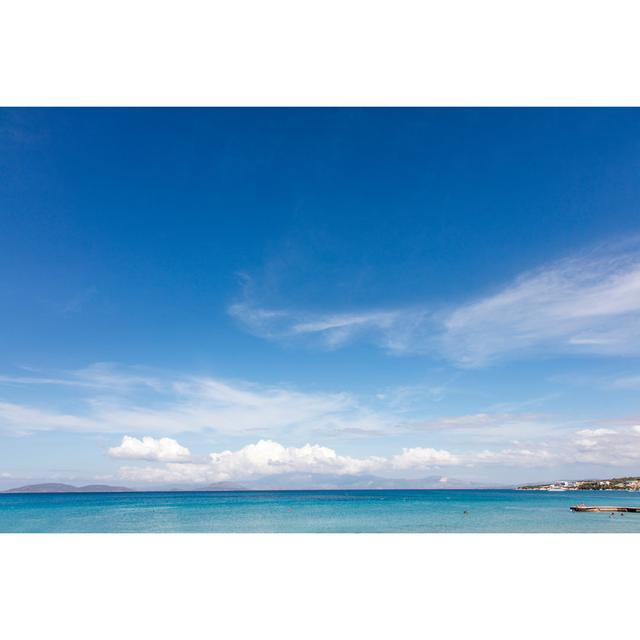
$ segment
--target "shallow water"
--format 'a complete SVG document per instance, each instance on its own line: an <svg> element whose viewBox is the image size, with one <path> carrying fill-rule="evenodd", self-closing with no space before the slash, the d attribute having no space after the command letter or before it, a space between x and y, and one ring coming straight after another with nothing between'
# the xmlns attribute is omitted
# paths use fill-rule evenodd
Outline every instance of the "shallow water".
<svg viewBox="0 0 640 640"><path fill-rule="evenodd" d="M395 491L279 491L249 492L157 492L70 494L0 494L0 532L339 532L640 532L640 514L611 515L596 513L573 513L568 508L575 503L634 506L640 504L640 494L622 491L528 492L509 490L439 490Z"/></svg>

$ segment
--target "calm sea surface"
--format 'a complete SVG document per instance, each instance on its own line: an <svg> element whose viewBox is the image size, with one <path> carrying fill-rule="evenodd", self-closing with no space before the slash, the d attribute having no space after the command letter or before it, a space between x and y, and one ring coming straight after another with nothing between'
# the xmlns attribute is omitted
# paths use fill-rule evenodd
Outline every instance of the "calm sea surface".
<svg viewBox="0 0 640 640"><path fill-rule="evenodd" d="M157 492L74 494L0 494L0 532L349 532L640 532L640 514L617 514L612 518L607 514L570 512L569 507L580 502L603 505L640 505L640 494L629 492L525 492L509 490L433 490L429 491L333 491L191 492L171 493Z"/></svg>

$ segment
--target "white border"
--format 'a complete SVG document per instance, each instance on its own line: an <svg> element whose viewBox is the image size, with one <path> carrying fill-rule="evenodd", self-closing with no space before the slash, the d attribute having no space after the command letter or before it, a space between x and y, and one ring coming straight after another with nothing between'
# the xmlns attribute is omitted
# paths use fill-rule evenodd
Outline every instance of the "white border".
<svg viewBox="0 0 640 640"><path fill-rule="evenodd" d="M597 0L393 0L182 0L176 3L163 0L6 0L0 9L0 105L324 105L640 105L640 84L636 81L640 44L637 34L640 6L635 0L617 0L612 4Z"/></svg>
<svg viewBox="0 0 640 640"><path fill-rule="evenodd" d="M584 640L631 633L637 604L637 590L625 577L633 575L638 536L618 534L500 535L162 535L5 535L0 538L0 564L2 568L0 633L11 640L32 638L99 639L230 638L334 639L387 638L417 639L480 638L504 639L577 638Z"/></svg>

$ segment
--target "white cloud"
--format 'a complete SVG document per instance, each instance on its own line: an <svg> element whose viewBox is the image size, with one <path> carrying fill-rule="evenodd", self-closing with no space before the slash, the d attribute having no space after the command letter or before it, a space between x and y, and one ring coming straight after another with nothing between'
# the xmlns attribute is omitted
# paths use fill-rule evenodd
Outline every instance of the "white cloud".
<svg viewBox="0 0 640 640"><path fill-rule="evenodd" d="M640 258L636 252L609 252L570 258L522 276L496 294L456 309L445 318L442 348L447 355L462 364L479 365L504 355L535 350L545 352L584 352L615 355L640 354Z"/></svg>
<svg viewBox="0 0 640 640"><path fill-rule="evenodd" d="M284 340L313 336L325 347L338 348L357 338L366 338L393 353L439 354L462 366L471 367L485 365L496 359L538 353L588 353L606 355L640 355L640 253L635 243L572 257L522 275L495 293L453 308L435 310L431 304L395 309L319 314L287 309L262 309L255 305L245 290L245 299L229 307L229 313L255 334L269 339Z"/></svg>
<svg viewBox="0 0 640 640"><path fill-rule="evenodd" d="M491 413L481 412L481 413L452 416L444 416L432 419L416 421L403 424L404 427L413 430L449 430L453 429L468 430L474 430L481 429L486 431L490 429L509 427L513 426L520 429L530 426L534 426L538 429L542 428L541 415L532 413L520 413L498 412Z"/></svg>
<svg viewBox="0 0 640 640"><path fill-rule="evenodd" d="M577 435L585 437L598 437L617 434L617 433L614 429L600 428L595 429L583 429L576 431Z"/></svg>
<svg viewBox="0 0 640 640"><path fill-rule="evenodd" d="M392 418L379 411L373 411L360 403L357 398L347 393L304 392L289 388L228 381L206 377L143 373L135 369L111 367L90 368L55 378L25 377L25 385L51 384L51 380L79 384L73 400L73 410L61 411L52 406L47 406L38 394L37 405L0 402L0 427L10 431L25 432L57 429L63 430L116 433L152 433L166 435L184 432L214 431L227 433L260 432L270 435L284 430L333 431L349 430L353 432L374 433L393 423Z"/></svg>
<svg viewBox="0 0 640 640"><path fill-rule="evenodd" d="M286 473L299 472L322 474L352 475L390 471L398 469L427 470L457 463L457 458L448 452L421 448L405 449L400 455L389 458L374 456L359 458L341 455L331 448L315 444L307 444L301 447L286 447L272 440L261 440L235 451L225 451L210 454L208 464L168 464L162 467L125 467L121 469L121 477L126 480L165 482L209 482L246 479Z"/></svg>
<svg viewBox="0 0 640 640"><path fill-rule="evenodd" d="M191 455L188 449L180 445L176 440L169 438L161 438L157 439L150 437L143 437L141 440L130 436L124 436L120 445L109 449L108 456L115 458L134 459L150 461L175 462L186 461L190 459Z"/></svg>
<svg viewBox="0 0 640 640"><path fill-rule="evenodd" d="M230 305L228 309L229 314L237 320L252 334L268 339L277 340L285 340L305 337L314 339L322 346L329 349L338 348L358 338L367 338L386 349L393 351L404 351L406 347L405 342L412 329L421 327L428 317L427 313L419 309L377 310L343 313L316 314L286 310L261 309L246 301Z"/></svg>
<svg viewBox="0 0 640 640"><path fill-rule="evenodd" d="M410 434L433 433L441 445L448 440L466 446L490 447L494 456L514 438L528 438L532 443L552 436L558 425L547 417L534 414L498 412L439 417L425 420L412 419L403 409L403 402L413 403L412 397L404 400L392 394L389 399L375 400L371 407L347 393L308 393L283 387L272 387L225 381L209 377L177 376L102 365L50 379L71 380L100 385L99 391L80 386L73 394L73 410L60 411L54 406L36 406L0 402L0 428L20 434L46 430L125 434L130 438L111 451L112 456L166 460L184 460L178 449L170 449L166 437L188 432L211 432L260 438L305 438L393 436L408 438ZM438 458L440 449L427 446L394 456L395 463L382 469L399 469L420 451L423 461L468 464L474 462L460 453L447 457L447 451ZM330 469L348 463L352 469L371 467L372 460L325 456L325 468ZM221 473L239 457L227 455L215 468ZM327 453L327 449L313 449L304 454L320 456ZM154 440L148 440L148 434L153 434L165 443L161 450ZM181 476L199 468L191 467L174 472ZM213 473L209 465L202 469L206 476ZM582 441L593 439L591 434L582 434ZM513 451L503 455L508 462L513 456ZM38 405L45 403L38 393ZM286 456L277 463L285 466ZM296 467L290 459L287 465ZM36 389L36 382L28 383Z"/></svg>
<svg viewBox="0 0 640 640"><path fill-rule="evenodd" d="M434 470L444 468L479 468L488 466L526 468L540 468L574 464L592 464L612 467L640 463L640 429L632 427L615 429L580 429L544 442L514 442L509 446L492 449L484 448L457 452L429 447L409 447L394 455L357 457L342 455L327 446L307 444L301 447L287 447L272 440L262 440L233 451L228 450L210 454L206 462L167 463L161 466L122 467L119 476L128 481L199 483L246 480L278 474L294 473L352 475L371 474L393 477L406 475L417 477Z"/></svg>
<svg viewBox="0 0 640 640"><path fill-rule="evenodd" d="M465 468L486 465L525 467L561 466L566 464L631 465L640 463L640 427L635 419L589 425L557 421L540 414L489 412L418 420L403 411L402 395L373 400L371 407L349 393L304 392L289 388L225 381L209 377L180 376L104 365L53 377L44 377L45 382L28 381L23 391L35 394L33 404L0 402L0 428L19 434L47 430L128 435L108 453L115 458L159 462L162 466L130 467L130 477L186 482L215 481L287 472L332 473L419 474L432 467L444 466ZM312 442L336 435L392 435L411 445L398 453L391 451L382 456L347 456L319 444L288 448L274 440ZM189 457L189 451L169 436L186 432L212 431L259 441L240 450L217 452L206 459ZM70 393L61 393L47 405L46 387L54 380L76 380L81 384ZM90 381L100 389L83 386Z"/></svg>
<svg viewBox="0 0 640 640"><path fill-rule="evenodd" d="M279 473L310 471L318 473L356 474L371 471L381 464L383 459L378 457L358 458L338 455L334 450L324 446L307 444L301 447L285 447L271 440L261 440L255 444L250 444L235 452L229 451L210 454L210 464L221 473L233 478L239 475L269 475Z"/></svg>
<svg viewBox="0 0 640 640"><path fill-rule="evenodd" d="M337 347L347 342L359 334L364 334L368 332L387 332L394 327L402 313L391 311L376 311L363 313L335 314L304 321L294 321L291 327L291 331L294 335L315 334L321 334L325 343L330 347Z"/></svg>
<svg viewBox="0 0 640 640"><path fill-rule="evenodd" d="M125 371L112 363L98 362L80 370L60 372L57 376L17 375L9 376L0 374L0 383L6 383L22 385L40 385L65 386L101 390L124 390L142 386L147 386L159 390L163 388L163 381L151 375L143 367L128 367Z"/></svg>
<svg viewBox="0 0 640 640"><path fill-rule="evenodd" d="M389 461L389 466L394 469L405 470L425 467L445 465L457 465L461 464L462 460L459 456L455 455L448 451L444 450L439 450L431 448L414 447L412 448L403 448L402 453L392 457Z"/></svg>
<svg viewBox="0 0 640 640"><path fill-rule="evenodd" d="M480 451L473 456L473 461L475 465L481 465L492 464L504 466L527 467L538 467L551 466L557 463L563 458L559 451L555 449L552 451L547 447L538 445L529 447L525 446L511 447L504 448L497 450L489 450L487 449Z"/></svg>
<svg viewBox="0 0 640 640"><path fill-rule="evenodd" d="M230 434L254 434L265 437L296 433L299 437L323 437L343 435L366 437L424 431L481 430L486 434L520 430L524 433L548 428L549 424L535 414L497 412L443 417L420 420L409 417L415 412L415 393L432 398L429 389L407 393L390 393L368 403L349 393L304 392L288 388L227 381L209 377L180 376L136 371L111 365L107 370L103 365L98 376L95 367L85 369L86 377L75 371L67 376L83 385L73 392L73 408L63 411L45 403L40 393L36 397L38 405L0 402L0 429L20 433L56 430L65 431L169 436L186 432L214 432ZM99 389L84 386L88 380L100 385ZM65 382L67 377L46 378L45 386L53 379ZM36 387L40 378L35 378L24 384Z"/></svg>
<svg viewBox="0 0 640 640"><path fill-rule="evenodd" d="M43 410L36 408L13 403L0 402L0 426L6 426L20 432L35 430L51 430L55 429L66 430L93 430L97 426L93 418L47 410Z"/></svg>
<svg viewBox="0 0 640 640"><path fill-rule="evenodd" d="M503 448L496 451L484 451L474 455L475 464L495 463L504 465L526 467L579 465L620 466L640 464L640 430L636 430L632 427L620 427L615 429L607 428L581 429L555 435L540 441L532 441L512 447Z"/></svg>

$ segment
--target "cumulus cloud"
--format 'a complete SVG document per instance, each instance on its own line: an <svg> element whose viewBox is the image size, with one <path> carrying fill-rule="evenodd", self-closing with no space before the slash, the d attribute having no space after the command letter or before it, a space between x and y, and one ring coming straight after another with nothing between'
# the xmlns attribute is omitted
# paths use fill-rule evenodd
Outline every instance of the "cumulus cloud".
<svg viewBox="0 0 640 640"><path fill-rule="evenodd" d="M523 274L494 293L452 308L435 307L430 303L404 308L316 314L297 310L260 308L245 293L243 299L229 307L229 313L254 334L270 339L291 340L314 336L320 345L335 349L357 338L366 338L394 353L419 353L443 356L461 366L472 367L486 365L496 359L538 353L588 353L604 355L640 355L640 251L635 242L625 246L612 247L571 257Z"/></svg>
<svg viewBox="0 0 640 640"><path fill-rule="evenodd" d="M398 469L402 470L420 468L428 468L433 466L448 465L458 465L462 463L462 458L446 450L439 450L431 448L414 447L412 448L404 448L401 454L394 455L388 462L388 466L394 469Z"/></svg>
<svg viewBox="0 0 640 640"><path fill-rule="evenodd" d="M377 457L357 458L339 455L332 449L324 446L307 444L301 447L286 447L271 440L261 440L257 443L248 445L235 452L229 451L210 454L210 463L218 472L230 477L241 475L267 475L292 472L311 471L319 473L356 474L371 471L381 464L384 459Z"/></svg>
<svg viewBox="0 0 640 640"><path fill-rule="evenodd" d="M176 440L166 437L157 439L150 437L144 437L141 439L129 436L124 436L120 445L109 449L108 454L112 458L134 459L150 461L175 462L186 461L190 459L191 455L188 449L180 445Z"/></svg>
<svg viewBox="0 0 640 640"><path fill-rule="evenodd" d="M120 470L121 476L125 480L168 482L209 482L244 479L278 474L298 472L325 474L352 475L383 472L395 469L418 469L425 470L458 463L457 458L445 451L415 448L403 450L402 454L391 458L372 456L358 458L339 454L333 449L315 444L307 444L301 447L286 447L272 440L261 440L235 451L228 450L210 454L208 463L188 464L168 464L162 467L125 467Z"/></svg>

